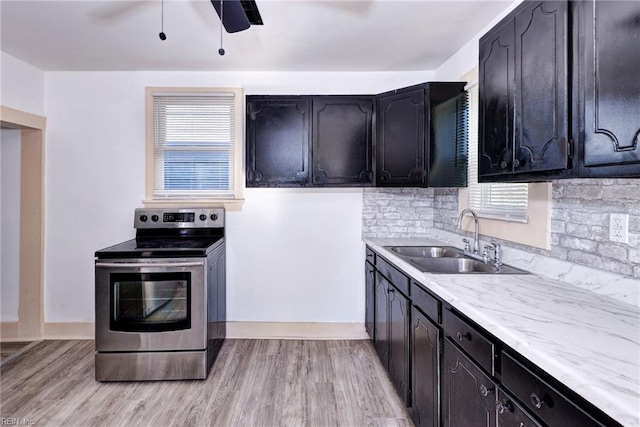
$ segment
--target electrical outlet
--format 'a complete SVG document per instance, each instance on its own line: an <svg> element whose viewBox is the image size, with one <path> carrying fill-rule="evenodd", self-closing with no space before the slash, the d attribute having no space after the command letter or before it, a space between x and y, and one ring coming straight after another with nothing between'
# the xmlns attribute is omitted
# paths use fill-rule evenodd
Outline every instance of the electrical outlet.
<svg viewBox="0 0 640 427"><path fill-rule="evenodd" d="M616 214L612 213L610 216L610 240L615 242L628 243L628 226L629 214Z"/></svg>

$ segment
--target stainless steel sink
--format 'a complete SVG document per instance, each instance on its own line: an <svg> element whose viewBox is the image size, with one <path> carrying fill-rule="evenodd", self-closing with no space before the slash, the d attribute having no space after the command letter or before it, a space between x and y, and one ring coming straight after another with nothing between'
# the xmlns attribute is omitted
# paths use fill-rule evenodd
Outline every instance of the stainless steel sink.
<svg viewBox="0 0 640 427"><path fill-rule="evenodd" d="M490 264L470 258L421 258L413 257L408 260L423 272L451 274L474 273L498 273L498 268Z"/></svg>
<svg viewBox="0 0 640 427"><path fill-rule="evenodd" d="M487 263L474 257L470 256L460 249L454 247L444 246L389 246L388 249L415 266L423 272L439 274L529 274L529 272L517 268L502 264L498 266L492 263Z"/></svg>
<svg viewBox="0 0 640 427"><path fill-rule="evenodd" d="M527 271L518 269L507 265L502 265L498 266L468 257L460 258L430 258L410 257L408 261L424 272L439 274L529 274Z"/></svg>
<svg viewBox="0 0 640 427"><path fill-rule="evenodd" d="M464 253L459 249L453 247L439 246L393 246L387 248L401 256L408 257L435 258L461 258L465 257Z"/></svg>

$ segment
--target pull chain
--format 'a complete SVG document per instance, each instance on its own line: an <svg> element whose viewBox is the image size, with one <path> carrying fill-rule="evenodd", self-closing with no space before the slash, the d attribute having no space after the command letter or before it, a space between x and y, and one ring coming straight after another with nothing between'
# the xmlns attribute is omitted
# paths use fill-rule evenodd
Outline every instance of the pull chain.
<svg viewBox="0 0 640 427"><path fill-rule="evenodd" d="M161 3L161 32L159 33L159 37L162 41L166 40L166 35L163 30L164 18L164 0L162 0Z"/></svg>
<svg viewBox="0 0 640 427"><path fill-rule="evenodd" d="M219 55L222 56L226 53L223 47L223 33L224 13L224 0L220 0L220 15L221 19L220 34L220 48L218 51Z"/></svg>

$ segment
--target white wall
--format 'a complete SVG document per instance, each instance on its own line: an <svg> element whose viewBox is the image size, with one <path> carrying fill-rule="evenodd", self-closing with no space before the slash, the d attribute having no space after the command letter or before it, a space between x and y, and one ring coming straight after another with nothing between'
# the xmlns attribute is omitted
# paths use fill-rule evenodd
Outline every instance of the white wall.
<svg viewBox="0 0 640 427"><path fill-rule="evenodd" d="M0 132L0 186L1 190L0 209L0 303L0 321L7 322L18 320L19 285L20 219L20 179L21 157L21 130L3 129Z"/></svg>
<svg viewBox="0 0 640 427"><path fill-rule="evenodd" d="M44 87L45 75L43 71L14 57L3 52L0 52L0 105L9 107L26 112L39 115L44 115Z"/></svg>
<svg viewBox="0 0 640 427"><path fill-rule="evenodd" d="M514 0L512 4L490 22L460 49L439 67L434 73L435 80L442 81L457 81L465 74L474 68L478 66L479 56L479 39L488 31L520 4L524 0Z"/></svg>
<svg viewBox="0 0 640 427"><path fill-rule="evenodd" d="M46 72L45 109L47 124L46 177L45 322L94 321L94 288L93 255L96 250L134 236L133 209L140 206L144 193L144 108L144 86L244 86L246 94L359 94L376 93L433 79L431 73L250 73L159 72ZM361 216L362 190L304 190L252 189L245 192L246 203L242 211L228 214L228 319L235 321L364 321L364 276L362 272L363 246L361 239Z"/></svg>

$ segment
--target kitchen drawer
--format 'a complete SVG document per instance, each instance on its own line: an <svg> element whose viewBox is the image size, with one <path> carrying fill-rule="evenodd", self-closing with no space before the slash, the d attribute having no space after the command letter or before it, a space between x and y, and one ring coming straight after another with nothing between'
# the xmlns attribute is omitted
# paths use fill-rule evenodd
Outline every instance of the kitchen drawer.
<svg viewBox="0 0 640 427"><path fill-rule="evenodd" d="M380 273L390 281L396 288L407 296L409 296L410 279L406 275L400 271L386 260L380 257L376 257L376 267L379 273Z"/></svg>
<svg viewBox="0 0 640 427"><path fill-rule="evenodd" d="M453 312L446 308L443 312L443 327L447 335L460 347L468 354L472 357L477 364L487 371L490 375L494 375L494 365L495 347L494 343L484 336L483 333Z"/></svg>
<svg viewBox="0 0 640 427"><path fill-rule="evenodd" d="M412 282L411 288L412 286L411 292L413 304L425 314L433 321L439 324L440 322L440 316L441 304L439 300L428 292L416 282Z"/></svg>
<svg viewBox="0 0 640 427"><path fill-rule="evenodd" d="M366 261L374 265L376 264L376 253L368 247L366 247Z"/></svg>
<svg viewBox="0 0 640 427"><path fill-rule="evenodd" d="M509 426L532 427L542 427L542 425L536 420L523 408L506 394L499 387L498 391L496 408L497 412L498 426Z"/></svg>
<svg viewBox="0 0 640 427"><path fill-rule="evenodd" d="M575 427L588 427L603 426L542 379L507 353L503 351L501 355L501 377L503 385L534 414L547 424L552 426Z"/></svg>

